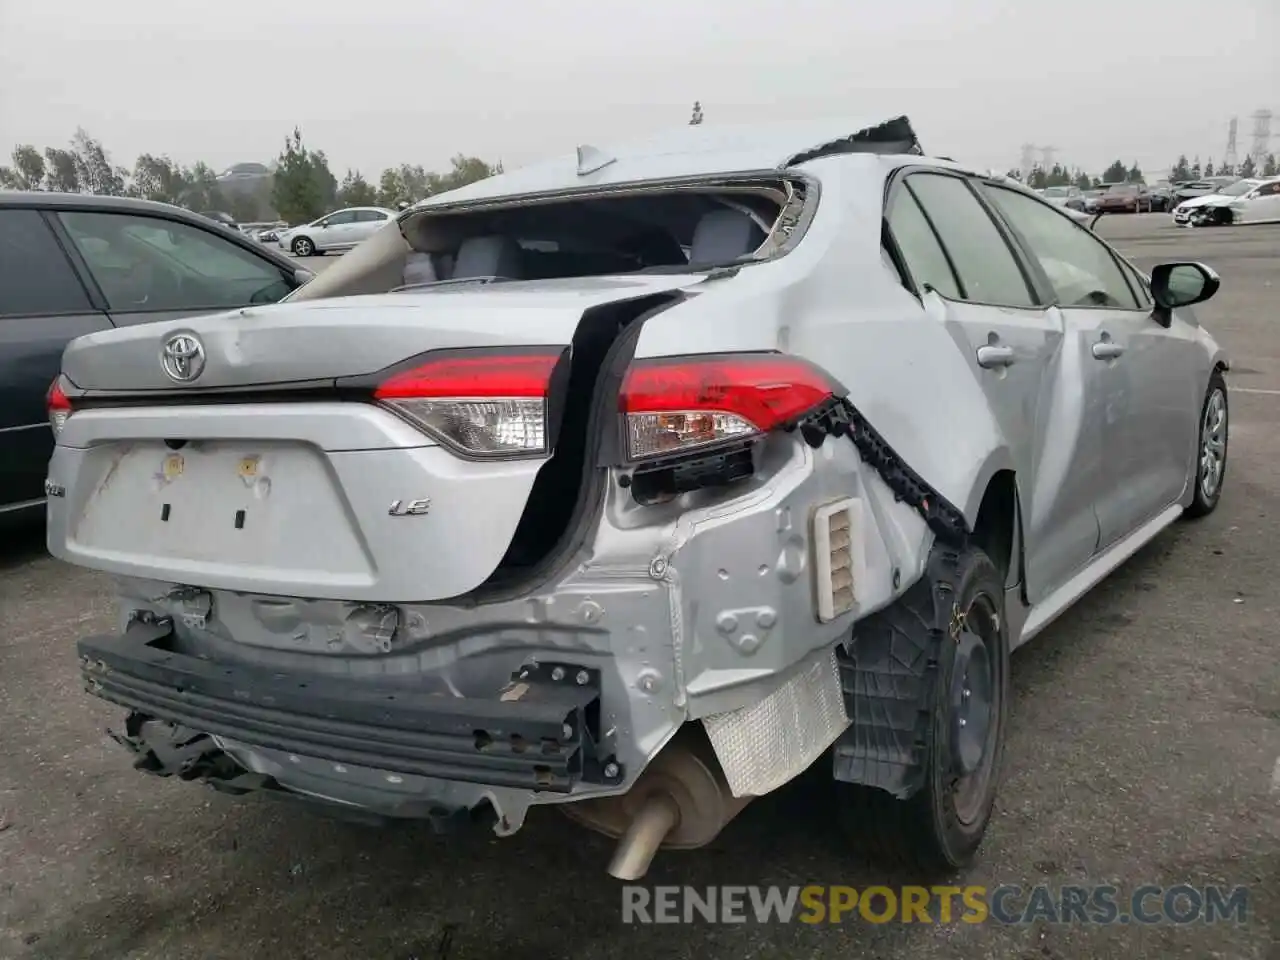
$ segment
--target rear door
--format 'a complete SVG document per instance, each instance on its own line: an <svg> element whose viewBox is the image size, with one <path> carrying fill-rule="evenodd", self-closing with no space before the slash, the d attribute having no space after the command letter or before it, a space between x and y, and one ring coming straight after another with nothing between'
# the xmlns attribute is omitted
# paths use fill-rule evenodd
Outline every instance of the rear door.
<svg viewBox="0 0 1280 960"><path fill-rule="evenodd" d="M911 172L892 189L887 213L890 229L917 284L924 286L924 305L946 325L970 362L972 374L979 379L1014 460L1024 520L1027 586L1032 602L1088 560L1096 547L1098 528L1089 491L1089 462L1098 456L1098 433L1081 404L1078 373L1062 364L1063 318L1036 289L1009 242L964 177L949 172ZM1056 445L1047 448L1043 440L1052 431Z"/></svg>
<svg viewBox="0 0 1280 960"><path fill-rule="evenodd" d="M1093 385L1088 400L1097 403L1101 414L1102 458L1093 487L1101 529L1100 548L1109 546L1176 501L1184 491L1194 446L1199 385L1194 374L1192 340L1194 334L1183 321L1174 320L1174 329L1165 329L1153 318L1153 305L1142 283L1096 235L1027 194L991 183L982 188L1042 270L1067 321L1087 382Z"/></svg>
<svg viewBox="0 0 1280 960"><path fill-rule="evenodd" d="M34 209L0 208L0 512L39 502L44 497L43 486L53 441L45 410L45 394L58 372L64 347L73 338L111 327L106 315L96 308L42 214Z"/></svg>
<svg viewBox="0 0 1280 960"><path fill-rule="evenodd" d="M73 254L82 264L104 298L112 321L117 325L158 321L276 302L293 290L297 283L275 263L212 232L183 222L140 214L93 211L67 211L56 214L56 222Z"/></svg>
<svg viewBox="0 0 1280 960"><path fill-rule="evenodd" d="M312 233L320 250L341 250L353 245L358 228L356 221L357 213L353 210L338 211L322 221L320 227Z"/></svg>
<svg viewBox="0 0 1280 960"><path fill-rule="evenodd" d="M1275 180L1263 184L1256 189L1253 196L1246 204L1243 220L1251 221L1257 221L1280 220L1280 180Z"/></svg>

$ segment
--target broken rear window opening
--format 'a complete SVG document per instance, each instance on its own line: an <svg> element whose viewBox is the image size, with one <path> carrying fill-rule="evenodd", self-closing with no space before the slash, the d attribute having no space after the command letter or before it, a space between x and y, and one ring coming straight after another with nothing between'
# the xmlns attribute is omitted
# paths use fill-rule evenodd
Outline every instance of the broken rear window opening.
<svg viewBox="0 0 1280 960"><path fill-rule="evenodd" d="M442 282L473 280L529 280L709 269L776 255L792 237L805 196L802 181L779 180L597 192L438 213L428 209L406 217L400 227L426 277L418 279L406 264L406 289ZM421 262L424 255L431 260L429 271Z"/></svg>
<svg viewBox="0 0 1280 960"><path fill-rule="evenodd" d="M815 189L801 178L754 178L729 181L654 185L518 199L460 208L423 209L402 216L399 229L408 248L385 252L376 265L364 258L335 268L323 284L297 299L381 292L421 292L468 283L555 279L625 274L700 271L772 258L786 251L795 242Z"/></svg>
<svg viewBox="0 0 1280 960"><path fill-rule="evenodd" d="M645 273L697 272L766 260L785 254L799 241L816 205L818 186L804 177L758 175L585 190L425 208L410 211L285 299L294 301L395 292L410 294L494 283Z"/></svg>

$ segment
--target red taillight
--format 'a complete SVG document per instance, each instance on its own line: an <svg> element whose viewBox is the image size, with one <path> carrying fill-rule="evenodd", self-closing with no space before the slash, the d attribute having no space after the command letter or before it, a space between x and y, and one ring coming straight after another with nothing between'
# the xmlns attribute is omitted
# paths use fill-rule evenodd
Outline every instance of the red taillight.
<svg viewBox="0 0 1280 960"><path fill-rule="evenodd" d="M442 352L388 378L376 386L373 397L425 432L470 456L488 457L548 454L548 402L553 376L566 348L560 347L490 351Z"/></svg>
<svg viewBox="0 0 1280 960"><path fill-rule="evenodd" d="M59 380L55 379L50 386L46 396L46 406L49 421L55 436L61 431L67 419L73 411L72 404L61 388Z"/></svg>
<svg viewBox="0 0 1280 960"><path fill-rule="evenodd" d="M627 421L628 454L633 461L764 433L797 419L833 396L838 386L814 366L800 359L778 354L743 354L636 360L626 374L620 397L620 408Z"/></svg>

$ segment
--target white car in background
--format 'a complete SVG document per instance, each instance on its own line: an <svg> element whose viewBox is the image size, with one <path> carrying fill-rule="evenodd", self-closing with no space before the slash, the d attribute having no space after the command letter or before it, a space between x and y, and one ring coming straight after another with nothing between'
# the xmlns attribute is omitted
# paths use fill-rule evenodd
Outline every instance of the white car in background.
<svg viewBox="0 0 1280 960"><path fill-rule="evenodd" d="M296 256L304 257L351 249L372 235L397 216L395 211L378 207L354 207L340 210L324 216L312 222L284 231L278 235L277 242L280 248Z"/></svg>
<svg viewBox="0 0 1280 960"><path fill-rule="evenodd" d="M1183 201L1173 211L1174 223L1181 226L1224 225L1253 222L1280 221L1280 176L1262 179L1242 179L1216 192Z"/></svg>
<svg viewBox="0 0 1280 960"><path fill-rule="evenodd" d="M1061 208L1069 209L1084 212L1085 204L1083 195L1079 188L1074 186L1051 186L1041 191L1042 196L1050 203Z"/></svg>

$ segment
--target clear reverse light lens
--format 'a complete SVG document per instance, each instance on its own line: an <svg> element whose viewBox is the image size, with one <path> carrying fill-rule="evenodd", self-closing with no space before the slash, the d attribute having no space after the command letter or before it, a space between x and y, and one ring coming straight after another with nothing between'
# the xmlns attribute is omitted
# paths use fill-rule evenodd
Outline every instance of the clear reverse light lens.
<svg viewBox="0 0 1280 960"><path fill-rule="evenodd" d="M633 459L640 459L664 453L695 449L706 445L759 433L756 427L744 419L731 413L697 411L681 412L630 414L627 419L628 431L628 454Z"/></svg>
<svg viewBox="0 0 1280 960"><path fill-rule="evenodd" d="M545 404L541 398L485 398L479 399L398 399L386 402L427 432L451 443L462 450L477 454L530 454L547 452Z"/></svg>

